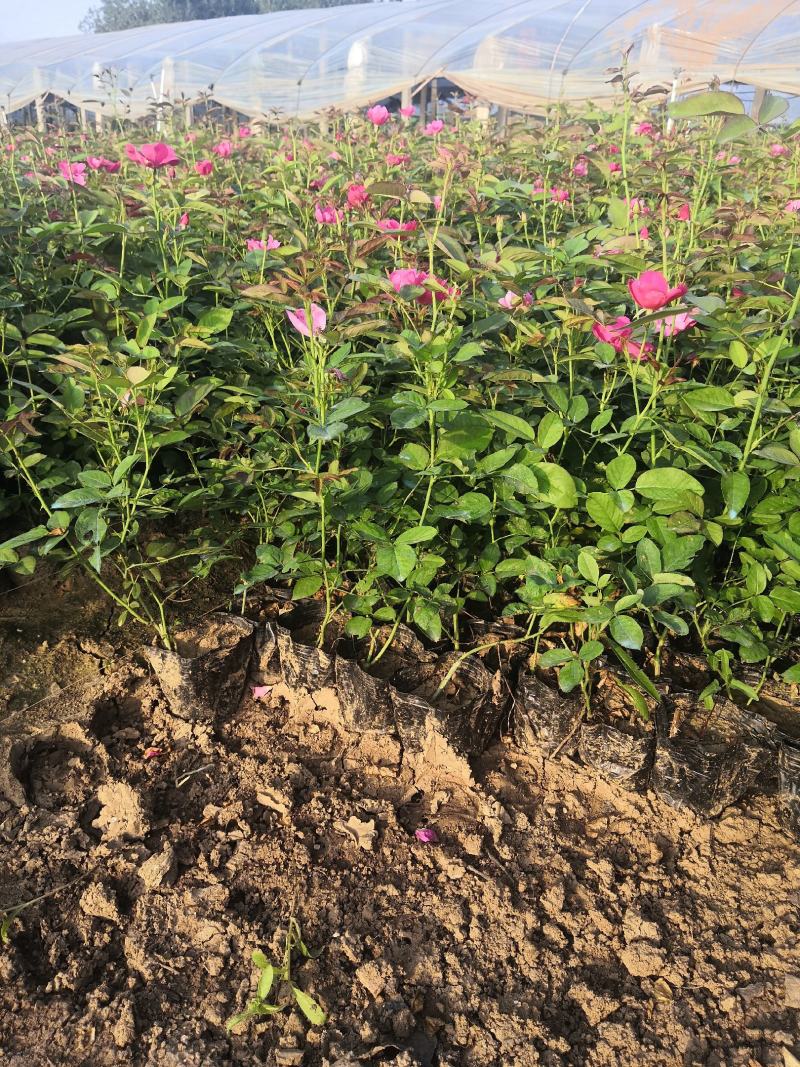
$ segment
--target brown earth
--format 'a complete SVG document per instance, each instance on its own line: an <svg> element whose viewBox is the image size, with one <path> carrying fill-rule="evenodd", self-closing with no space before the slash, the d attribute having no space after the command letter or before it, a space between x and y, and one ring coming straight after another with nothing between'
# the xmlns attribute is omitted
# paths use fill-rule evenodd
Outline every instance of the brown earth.
<svg viewBox="0 0 800 1067"><path fill-rule="evenodd" d="M348 733L333 698L316 700L278 684L257 701L249 690L239 709L220 723L190 723L173 716L145 661L124 654L98 608L89 612L79 596L59 613L24 589L2 598L0 643L0 834L0 910L51 894L19 913L0 952L0 1063L15 1067L54 1065L180 1067L264 1064L346 1065L391 1063L399 1067L477 1065L670 1065L793 1065L800 1054L800 848L779 825L774 800L758 799L705 823L652 797L612 786L575 764L525 756L503 739L470 766L451 756L440 762L405 753L392 733ZM294 1011L226 1033L225 1020L244 1008L258 978L249 956L256 947L277 961L292 912L319 958L303 962L296 979L329 1013L325 1026L312 1028ZM420 827L435 828L439 841L425 844L413 835Z"/></svg>

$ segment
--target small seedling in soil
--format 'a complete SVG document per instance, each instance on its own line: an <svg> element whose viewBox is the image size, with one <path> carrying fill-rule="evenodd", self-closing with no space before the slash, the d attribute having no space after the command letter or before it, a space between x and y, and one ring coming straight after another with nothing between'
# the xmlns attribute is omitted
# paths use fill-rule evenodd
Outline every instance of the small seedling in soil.
<svg viewBox="0 0 800 1067"><path fill-rule="evenodd" d="M230 1018L226 1024L229 1031L245 1020L263 1015L273 1015L289 1007L295 1002L300 1010L312 1025L322 1025L326 1020L326 1016L319 1004L292 981L292 957L295 952L306 958L314 958L316 954L312 953L304 943L298 922L292 917L289 921L285 942L282 965L274 965L259 949L252 953L253 964L261 971L255 997L249 1002L244 1011Z"/></svg>
<svg viewBox="0 0 800 1067"><path fill-rule="evenodd" d="M4 946L9 943L12 925L24 911L82 881L94 872L94 867L66 883L17 905L0 909L0 945Z"/></svg>

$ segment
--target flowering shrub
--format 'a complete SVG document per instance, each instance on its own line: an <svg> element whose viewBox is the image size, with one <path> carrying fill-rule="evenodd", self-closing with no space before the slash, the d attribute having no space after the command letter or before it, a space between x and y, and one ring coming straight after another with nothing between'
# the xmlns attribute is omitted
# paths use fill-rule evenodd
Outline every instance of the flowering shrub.
<svg viewBox="0 0 800 1067"><path fill-rule="evenodd" d="M732 671L737 659L769 671L789 668L800 601L800 376L796 344L800 295L798 148L794 128L757 130L737 145L741 166L717 150L718 123L704 120L666 135L660 117L643 117L622 136L614 116L545 127L514 125L499 133L454 119L419 122L407 108L399 121L380 105L304 138L291 126L270 135L242 126L232 140L176 132L165 142L140 144L24 132L0 161L0 464L1 565L26 576L44 559L85 567L117 605L120 621L133 617L169 640L170 602L222 560L239 560L238 597L283 582L297 599L315 597L357 638L384 624L411 623L432 642L464 643L475 620L509 619L531 643L546 635L565 691L582 684L592 660L611 650L645 689L668 641L699 645L723 682L750 690Z"/></svg>

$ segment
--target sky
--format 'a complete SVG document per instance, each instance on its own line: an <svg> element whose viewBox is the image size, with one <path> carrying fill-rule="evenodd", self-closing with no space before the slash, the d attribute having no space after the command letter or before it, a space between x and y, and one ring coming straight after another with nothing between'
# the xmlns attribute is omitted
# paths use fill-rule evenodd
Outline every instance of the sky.
<svg viewBox="0 0 800 1067"><path fill-rule="evenodd" d="M78 33L78 25L95 0L0 0L0 42L23 40L39 37L60 36Z"/></svg>

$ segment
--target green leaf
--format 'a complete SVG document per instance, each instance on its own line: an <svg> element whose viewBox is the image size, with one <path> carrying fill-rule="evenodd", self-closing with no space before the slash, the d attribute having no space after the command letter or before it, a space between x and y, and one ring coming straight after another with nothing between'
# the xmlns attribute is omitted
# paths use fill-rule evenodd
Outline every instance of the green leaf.
<svg viewBox="0 0 800 1067"><path fill-rule="evenodd" d="M311 997L294 984L292 984L292 990L299 1008L312 1025L323 1025L326 1019L326 1014L313 998Z"/></svg>
<svg viewBox="0 0 800 1067"><path fill-rule="evenodd" d="M505 412L493 410L485 410L480 414L492 425L504 431L513 438L520 437L532 442L537 440L536 433L528 422L518 416Z"/></svg>
<svg viewBox="0 0 800 1067"><path fill-rule="evenodd" d="M735 115L726 119L716 139L716 143L721 144L744 139L755 131L757 124L753 119L745 115Z"/></svg>
<svg viewBox="0 0 800 1067"><path fill-rule="evenodd" d="M436 537L438 532L436 528L431 526L420 526L404 530L395 540L395 544L400 544L411 545L429 541Z"/></svg>
<svg viewBox="0 0 800 1067"><path fill-rule="evenodd" d="M629 655L623 647L612 641L611 646L612 650L633 680L646 692L659 703L661 702L661 695L653 683Z"/></svg>
<svg viewBox="0 0 800 1067"><path fill-rule="evenodd" d="M721 91L709 91L693 94L681 100L668 104L668 112L671 117L677 119L687 119L719 114L744 115L745 111L744 105L740 98L732 93Z"/></svg>
<svg viewBox="0 0 800 1067"><path fill-rule="evenodd" d="M205 334L210 335L222 332L228 328L233 316L233 310L229 308L219 307L210 309L202 314L197 324L197 329Z"/></svg>
<svg viewBox="0 0 800 1067"><path fill-rule="evenodd" d="M570 650L562 648L555 648L546 651L539 657L538 662L541 667L546 669L561 665L573 661L575 657L575 653Z"/></svg>
<svg viewBox="0 0 800 1067"><path fill-rule="evenodd" d="M439 610L436 606L427 600L420 598L414 602L412 614L413 621L432 641L437 642L442 638L442 625Z"/></svg>
<svg viewBox="0 0 800 1067"><path fill-rule="evenodd" d="M625 520L625 513L616 502L611 494L603 493L589 493L586 500L586 508L589 515L603 530L616 533L621 530Z"/></svg>
<svg viewBox="0 0 800 1067"><path fill-rule="evenodd" d="M800 613L800 589L787 586L775 586L769 593L770 598L774 604L784 612L792 614Z"/></svg>
<svg viewBox="0 0 800 1067"><path fill-rule="evenodd" d="M94 489L82 488L70 491L58 498L52 505L53 510L81 507L100 502L103 498L103 494Z"/></svg>
<svg viewBox="0 0 800 1067"><path fill-rule="evenodd" d="M600 571L597 561L592 553L585 549L579 552L577 562L579 573L588 581L596 585L599 579Z"/></svg>
<svg viewBox="0 0 800 1067"><path fill-rule="evenodd" d="M426 469L429 464L430 454L428 450L419 444L415 443L407 443L398 455L400 462L414 470L420 471Z"/></svg>
<svg viewBox="0 0 800 1067"><path fill-rule="evenodd" d="M644 632L636 620L626 615L618 615L610 623L610 632L615 641L625 649L637 650L641 649L644 639Z"/></svg>
<svg viewBox="0 0 800 1067"><path fill-rule="evenodd" d="M417 557L413 548L408 545L399 544L379 545L376 551L376 562L379 574L386 574L402 584L411 573L417 563Z"/></svg>
<svg viewBox="0 0 800 1067"><path fill-rule="evenodd" d="M643 496L652 500L666 500L683 493L704 494L704 487L700 482L687 472L681 469L673 467L659 467L646 471L640 475L635 485L636 490Z"/></svg>
<svg viewBox="0 0 800 1067"><path fill-rule="evenodd" d="M590 662L602 655L604 651L604 645L599 641L595 640L591 640L584 643L580 648L578 652L579 659L583 662Z"/></svg>
<svg viewBox="0 0 800 1067"><path fill-rule="evenodd" d="M789 109L789 101L782 97L776 96L769 92L765 94L758 112L757 120L759 125L763 126L768 124L781 117Z"/></svg>
<svg viewBox="0 0 800 1067"><path fill-rule="evenodd" d="M12 550L19 547L48 536L50 531L43 524L24 533L18 535L0 544L0 551Z"/></svg>
<svg viewBox="0 0 800 1067"><path fill-rule="evenodd" d="M540 421L537 428L536 436L538 443L543 450L548 451L562 438L564 432L564 424L560 416L554 412L547 412Z"/></svg>
<svg viewBox="0 0 800 1067"><path fill-rule="evenodd" d="M262 1000L266 1000L270 992L274 978L275 971L273 966L269 961L265 961L265 965L260 967L261 973L258 984L257 991L258 998Z"/></svg>
<svg viewBox="0 0 800 1067"><path fill-rule="evenodd" d="M292 595L292 600L299 600L313 596L323 587L324 583L322 576L318 575L310 575L301 578L296 582L293 588Z"/></svg>
<svg viewBox="0 0 800 1067"><path fill-rule="evenodd" d="M174 406L175 413L179 418L188 414L195 408L216 388L223 382L216 378L207 378L199 381L183 392L177 399Z"/></svg>
<svg viewBox="0 0 800 1067"><path fill-rule="evenodd" d="M546 486L541 493L542 497L557 508L565 509L575 507L578 501L577 490L573 477L563 468L558 464L543 462L536 465L536 471L544 475L546 479Z"/></svg>
<svg viewBox="0 0 800 1067"><path fill-rule="evenodd" d="M616 229L623 230L627 230L629 218L629 212L628 207L624 200L617 197L612 197L609 202L607 214L610 222Z"/></svg>
<svg viewBox="0 0 800 1067"><path fill-rule="evenodd" d="M563 693L568 693L575 689L580 684L583 679L584 668L582 662L575 656L571 662L560 668L558 672L558 677L559 687Z"/></svg>
<svg viewBox="0 0 800 1067"><path fill-rule="evenodd" d="M727 389L716 386L701 386L686 391L682 391L681 395L686 404L695 412L713 412L726 410L735 407L734 397Z"/></svg>
<svg viewBox="0 0 800 1067"><path fill-rule="evenodd" d="M784 671L781 676L782 680L790 684L800 684L800 663L798 663Z"/></svg>
<svg viewBox="0 0 800 1067"><path fill-rule="evenodd" d="M532 468L521 463L516 463L501 472L503 477L513 482L515 492L519 492L537 496L537 498L540 494L540 484Z"/></svg>
<svg viewBox="0 0 800 1067"><path fill-rule="evenodd" d="M345 626L345 633L349 636L360 638L364 637L369 633L372 626L372 620L364 616L353 616L347 622Z"/></svg>
<svg viewBox="0 0 800 1067"><path fill-rule="evenodd" d="M722 492L727 511L727 518L736 519L746 504L750 493L750 479L745 472L738 471L727 473L721 477Z"/></svg>
<svg viewBox="0 0 800 1067"><path fill-rule="evenodd" d="M613 488L618 490L624 488L630 481L636 471L636 460L630 455L626 453L619 455L609 462L606 469L606 477L609 483Z"/></svg>

